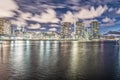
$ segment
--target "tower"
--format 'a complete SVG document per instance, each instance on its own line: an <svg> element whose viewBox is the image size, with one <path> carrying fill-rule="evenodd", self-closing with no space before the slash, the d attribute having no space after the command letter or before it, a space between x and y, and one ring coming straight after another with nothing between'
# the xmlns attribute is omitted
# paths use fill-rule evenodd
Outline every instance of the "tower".
<svg viewBox="0 0 120 80"><path fill-rule="evenodd" d="M84 32L85 28L84 27L84 23L80 22L76 22L76 27L74 31L75 33L75 38L77 38L84 37Z"/></svg>
<svg viewBox="0 0 120 80"><path fill-rule="evenodd" d="M92 36L93 39L98 39L99 37L99 23L97 21L93 21L91 24L91 28Z"/></svg>
<svg viewBox="0 0 120 80"><path fill-rule="evenodd" d="M2 18L0 18L0 35L2 35L4 30L4 24L5 20Z"/></svg>
<svg viewBox="0 0 120 80"><path fill-rule="evenodd" d="M11 25L9 21L4 18L0 18L0 35L10 35L11 33Z"/></svg>
<svg viewBox="0 0 120 80"><path fill-rule="evenodd" d="M71 23L67 22L63 22L62 24L61 31L61 38L70 38L71 34Z"/></svg>

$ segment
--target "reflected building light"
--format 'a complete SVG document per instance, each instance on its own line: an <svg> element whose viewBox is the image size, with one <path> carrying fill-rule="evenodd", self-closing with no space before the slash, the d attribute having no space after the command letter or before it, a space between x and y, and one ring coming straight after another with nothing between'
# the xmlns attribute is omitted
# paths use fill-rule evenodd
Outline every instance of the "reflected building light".
<svg viewBox="0 0 120 80"><path fill-rule="evenodd" d="M15 49L15 41L11 41L10 46L10 50L11 52L9 53L13 53Z"/></svg>
<svg viewBox="0 0 120 80"><path fill-rule="evenodd" d="M25 58L29 63L30 59L30 50L31 52L30 45L30 40L29 42L28 40L24 42L24 55L26 56Z"/></svg>
<svg viewBox="0 0 120 80"><path fill-rule="evenodd" d="M28 46L30 43L30 41L27 40L26 43Z"/></svg>
<svg viewBox="0 0 120 80"><path fill-rule="evenodd" d="M43 60L44 50L44 41L40 41L40 59Z"/></svg>
<svg viewBox="0 0 120 80"><path fill-rule="evenodd" d="M26 41L26 42L25 46L26 44L26 49L25 53L26 53L28 57L30 53L30 41Z"/></svg>
<svg viewBox="0 0 120 80"><path fill-rule="evenodd" d="M54 53L57 53L58 49L59 43L58 41L54 41Z"/></svg>
<svg viewBox="0 0 120 80"><path fill-rule="evenodd" d="M104 51L104 43L99 44L101 45L101 49L100 50L102 54Z"/></svg>
<svg viewBox="0 0 120 80"><path fill-rule="evenodd" d="M25 60L26 62L25 58L26 60L26 57L24 53L25 53L24 50L25 45L24 47L25 44L24 41L15 41L14 53L13 51L12 56L10 59L12 65L10 66L14 69L16 69L12 72L16 73L16 76L21 76L25 75L26 67Z"/></svg>
<svg viewBox="0 0 120 80"><path fill-rule="evenodd" d="M0 45L0 63L4 62L2 60L3 52L3 48L1 43Z"/></svg>
<svg viewBox="0 0 120 80"><path fill-rule="evenodd" d="M15 48L13 49L15 49L13 53L12 52L13 56L12 55L11 60L12 66L15 70L16 68L15 73L17 73L16 76L18 76L24 73L23 71L25 71L25 64L24 63L25 59L24 52L24 48L23 43L24 45L23 41L15 41Z"/></svg>
<svg viewBox="0 0 120 80"><path fill-rule="evenodd" d="M114 79L119 80L120 74L120 45L114 47L118 48L118 54L117 63L117 67L115 67L116 71L115 72L115 76L116 78Z"/></svg>
<svg viewBox="0 0 120 80"><path fill-rule="evenodd" d="M17 47L19 45L20 41L15 41L15 47Z"/></svg>
<svg viewBox="0 0 120 80"><path fill-rule="evenodd" d="M119 55L118 55L119 67L120 69L120 45L119 47Z"/></svg>
<svg viewBox="0 0 120 80"><path fill-rule="evenodd" d="M101 62L104 63L104 43L99 44L101 45L100 51L101 53Z"/></svg>
<svg viewBox="0 0 120 80"><path fill-rule="evenodd" d="M59 41L54 41L54 43L55 45L59 43Z"/></svg>
<svg viewBox="0 0 120 80"><path fill-rule="evenodd" d="M99 50L99 44L97 43L92 44L95 46L93 46L94 48L94 53L95 51L96 55Z"/></svg>
<svg viewBox="0 0 120 80"><path fill-rule="evenodd" d="M57 57L59 46L59 42L58 41L54 41L54 46L53 50L54 48L53 52L55 57Z"/></svg>
<svg viewBox="0 0 120 80"><path fill-rule="evenodd" d="M41 48L43 45L44 47L44 41L40 41Z"/></svg>
<svg viewBox="0 0 120 80"><path fill-rule="evenodd" d="M14 58L16 59L15 62L16 63L20 63L21 65L23 58L24 55L22 54L24 54L23 41L15 41L15 43L14 52L12 53Z"/></svg>
<svg viewBox="0 0 120 80"><path fill-rule="evenodd" d="M70 65L70 75L75 76L77 76L78 73L76 72L79 70L82 72L84 72L84 70L86 63L83 62L85 62L87 57L87 53L86 48L87 50L86 46L87 48L86 43L80 43L77 41L73 41L72 44L71 56ZM78 63L79 63L79 64L78 65Z"/></svg>
<svg viewBox="0 0 120 80"><path fill-rule="evenodd" d="M6 43L6 45L3 45L3 63L6 63L8 61L9 51L9 47L10 49L9 44L10 43Z"/></svg>
<svg viewBox="0 0 120 80"><path fill-rule="evenodd" d="M45 55L47 59L50 55L50 41L46 41L46 51L45 49L46 53Z"/></svg>
<svg viewBox="0 0 120 80"><path fill-rule="evenodd" d="M94 66L96 66L97 65L99 61L98 57L97 57L100 51L99 48L99 43L95 43L97 42L93 43L93 51L94 55L93 53L94 59L93 57L94 61Z"/></svg>
<svg viewBox="0 0 120 80"><path fill-rule="evenodd" d="M2 45L1 46L1 57L0 55L1 59L2 64L3 63L7 63L8 62L8 58L10 49L10 45L9 42L4 41Z"/></svg>
<svg viewBox="0 0 120 80"><path fill-rule="evenodd" d="M13 47L14 45L14 41L11 41L11 42L10 46Z"/></svg>
<svg viewBox="0 0 120 80"><path fill-rule="evenodd" d="M13 41L11 41L10 46L10 55L11 57L14 52L15 50L15 42Z"/></svg>
<svg viewBox="0 0 120 80"><path fill-rule="evenodd" d="M63 42L65 41L61 42L61 45L60 46L63 52L63 53L67 53L68 49L71 45L69 45L69 42Z"/></svg>
<svg viewBox="0 0 120 80"><path fill-rule="evenodd" d="M76 72L77 68L78 58L78 41L77 43L76 41L71 43L73 44L72 47L71 60L71 68L73 73Z"/></svg>
<svg viewBox="0 0 120 80"><path fill-rule="evenodd" d="M118 55L118 62L116 75L118 77L120 74L120 46L117 47L119 48ZM117 80L117 79L116 78L116 80Z"/></svg>
<svg viewBox="0 0 120 80"><path fill-rule="evenodd" d="M2 44L0 44L0 74L1 72L0 76L0 80L8 80L9 75L8 70L9 56L10 46L9 42L8 44L5 44L9 46L6 46ZM4 41L3 40L3 42L4 42Z"/></svg>
<svg viewBox="0 0 120 80"><path fill-rule="evenodd" d="M87 53L86 47L87 49L87 44L86 43L82 43L81 46L81 51L83 55ZM87 57L86 55L85 57Z"/></svg>
<svg viewBox="0 0 120 80"><path fill-rule="evenodd" d="M24 49L23 45L23 41L18 41L15 43L16 47L15 45L15 50L14 55L17 57L18 61L22 60L23 59Z"/></svg>
<svg viewBox="0 0 120 80"><path fill-rule="evenodd" d="M46 53L49 54L50 52L50 41L46 41Z"/></svg>

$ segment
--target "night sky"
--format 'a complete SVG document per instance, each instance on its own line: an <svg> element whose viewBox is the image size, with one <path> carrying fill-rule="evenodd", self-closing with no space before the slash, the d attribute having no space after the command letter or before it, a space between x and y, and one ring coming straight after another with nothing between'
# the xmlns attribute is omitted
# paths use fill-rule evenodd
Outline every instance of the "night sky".
<svg viewBox="0 0 120 80"><path fill-rule="evenodd" d="M0 0L0 17L4 17L9 19L13 25L25 26L26 27L29 29L40 31L60 31L60 23L63 22L69 22L73 23L75 21L82 21L84 22L86 27L87 27L91 26L89 24L93 21L98 21L99 23L100 33L102 34L109 33L109 35L111 31L117 33L115 32L120 32L120 0Z"/></svg>

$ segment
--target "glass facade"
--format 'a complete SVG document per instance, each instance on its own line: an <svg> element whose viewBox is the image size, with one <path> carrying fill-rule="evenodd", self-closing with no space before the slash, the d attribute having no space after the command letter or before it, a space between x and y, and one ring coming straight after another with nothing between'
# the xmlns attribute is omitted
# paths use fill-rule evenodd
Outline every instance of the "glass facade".
<svg viewBox="0 0 120 80"><path fill-rule="evenodd" d="M3 35L10 35L11 33L11 26L9 25L11 25L9 21L4 18L0 18L0 34Z"/></svg>
<svg viewBox="0 0 120 80"><path fill-rule="evenodd" d="M61 31L61 38L70 38L71 34L71 23L67 22L63 22L62 24Z"/></svg>
<svg viewBox="0 0 120 80"><path fill-rule="evenodd" d="M99 37L99 23L97 21L93 21L91 24L92 32L92 36L94 39L98 39Z"/></svg>
<svg viewBox="0 0 120 80"><path fill-rule="evenodd" d="M80 22L76 22L75 35L76 38L84 37L84 29L85 31L84 27L84 23Z"/></svg>

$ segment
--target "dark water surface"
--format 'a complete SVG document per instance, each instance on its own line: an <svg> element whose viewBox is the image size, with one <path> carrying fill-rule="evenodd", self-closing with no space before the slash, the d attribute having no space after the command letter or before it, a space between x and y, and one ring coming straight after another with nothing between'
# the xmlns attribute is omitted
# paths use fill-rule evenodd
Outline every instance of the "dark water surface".
<svg viewBox="0 0 120 80"><path fill-rule="evenodd" d="M76 41L70 42L49 41L5 41L1 44L0 45L0 80L120 80L120 46L117 45L116 42L102 42L96 43L98 42L85 43L81 43Z"/></svg>

